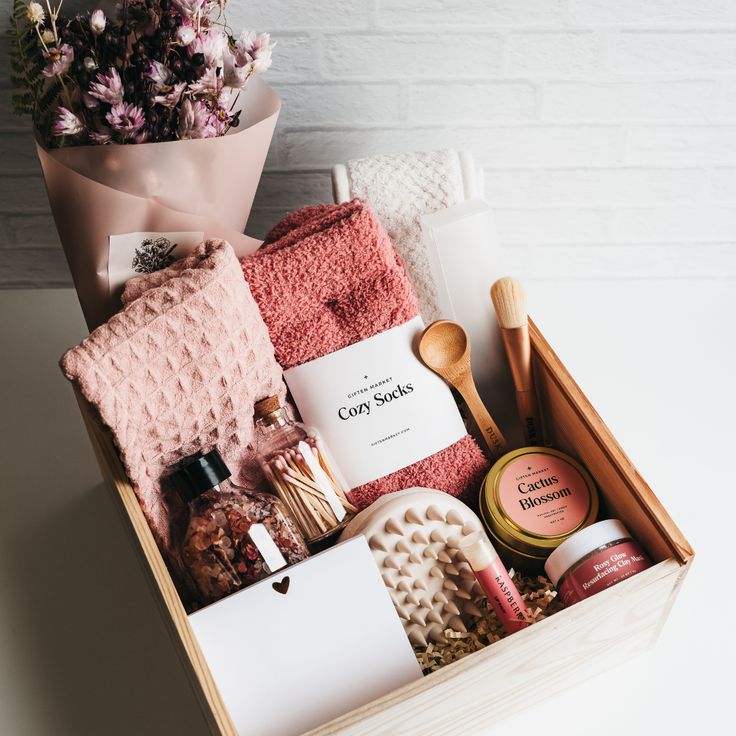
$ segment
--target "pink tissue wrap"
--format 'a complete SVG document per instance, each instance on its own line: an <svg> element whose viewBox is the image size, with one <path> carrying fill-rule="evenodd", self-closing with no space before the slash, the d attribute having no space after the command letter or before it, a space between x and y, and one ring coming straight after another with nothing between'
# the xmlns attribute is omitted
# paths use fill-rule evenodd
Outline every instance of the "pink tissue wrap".
<svg viewBox="0 0 736 736"><path fill-rule="evenodd" d="M269 331L277 360L284 369L305 363L402 324L418 315L418 303L404 267L380 221L362 201L354 200L341 205L318 205L304 208L287 216L267 236L265 245L253 255L241 260L243 272ZM351 490L350 499L358 508L364 508L384 494L415 486L435 488L470 501L488 467L488 462L476 442L467 435L448 448L392 474Z"/></svg>
<svg viewBox="0 0 736 736"><path fill-rule="evenodd" d="M84 340L60 359L63 373L76 384L110 430L152 530L181 588L183 577L178 552L183 504L161 480L179 460L202 449L218 448L238 483L252 489L263 482L252 448L254 403L270 394L284 398L285 389L269 336L230 244L213 239L198 246L193 255L178 261L175 269L134 280L132 286L138 297Z"/></svg>

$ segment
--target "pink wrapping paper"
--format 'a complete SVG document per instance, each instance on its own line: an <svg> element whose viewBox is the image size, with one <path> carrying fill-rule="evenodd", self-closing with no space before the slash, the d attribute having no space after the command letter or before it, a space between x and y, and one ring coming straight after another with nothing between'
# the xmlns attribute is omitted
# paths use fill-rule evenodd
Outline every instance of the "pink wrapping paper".
<svg viewBox="0 0 736 736"><path fill-rule="evenodd" d="M37 143L37 151L42 167L52 211L88 327L93 330L116 311L110 300L107 272L109 235L141 231L202 231L206 238L214 237L229 240L239 257L252 252L260 245L258 241L243 234L266 157L280 108L280 100L274 91L259 79L254 79L240 96L239 104L244 109L240 126L221 138L127 145L82 146L47 150Z"/></svg>

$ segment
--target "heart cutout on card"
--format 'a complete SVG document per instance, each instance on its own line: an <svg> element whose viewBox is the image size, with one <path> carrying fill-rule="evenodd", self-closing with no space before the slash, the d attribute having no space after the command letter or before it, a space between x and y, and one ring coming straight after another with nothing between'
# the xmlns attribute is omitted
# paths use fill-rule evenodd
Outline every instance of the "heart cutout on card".
<svg viewBox="0 0 736 736"><path fill-rule="evenodd" d="M281 594L286 595L288 591L290 583L290 577L286 576L284 579L279 582L273 582L272 586L275 591Z"/></svg>

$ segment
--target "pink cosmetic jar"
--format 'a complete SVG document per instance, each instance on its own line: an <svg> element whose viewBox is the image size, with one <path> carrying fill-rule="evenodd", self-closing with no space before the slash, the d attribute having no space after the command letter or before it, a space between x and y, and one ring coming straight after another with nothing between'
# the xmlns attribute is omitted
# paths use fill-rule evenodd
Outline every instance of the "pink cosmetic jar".
<svg viewBox="0 0 736 736"><path fill-rule="evenodd" d="M557 589L564 604L569 606L587 598L628 578L650 567L651 562L620 520L610 519L592 524L568 538L550 555L545 564L545 572Z"/></svg>

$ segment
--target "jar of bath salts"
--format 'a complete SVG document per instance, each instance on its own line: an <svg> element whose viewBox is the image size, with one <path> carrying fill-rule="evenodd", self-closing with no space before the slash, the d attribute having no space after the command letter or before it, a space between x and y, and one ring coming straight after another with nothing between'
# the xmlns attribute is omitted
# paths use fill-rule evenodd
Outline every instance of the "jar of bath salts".
<svg viewBox="0 0 736 736"><path fill-rule="evenodd" d="M216 449L206 454L199 454L187 459L170 477L179 494L189 505L189 521L182 545L182 558L206 603L210 603L249 585L285 567L305 559L309 554L303 538L278 498L272 495L243 489L228 480L232 475Z"/></svg>
<svg viewBox="0 0 736 736"><path fill-rule="evenodd" d="M621 521L611 519L598 522L578 532L566 540L550 555L545 564L545 571L552 582L557 588L564 605L571 605L614 585L650 567L650 561L638 543L632 537Z"/></svg>

